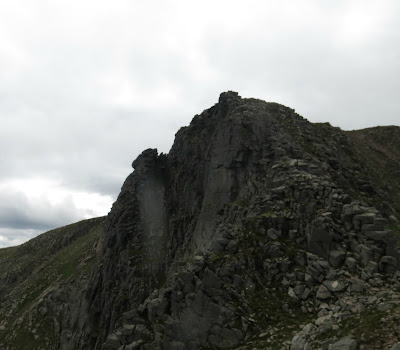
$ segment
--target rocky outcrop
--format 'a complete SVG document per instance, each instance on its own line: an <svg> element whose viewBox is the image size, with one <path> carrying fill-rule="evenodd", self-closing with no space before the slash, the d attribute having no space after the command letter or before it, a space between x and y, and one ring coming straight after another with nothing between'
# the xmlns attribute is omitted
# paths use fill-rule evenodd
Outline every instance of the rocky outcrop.
<svg viewBox="0 0 400 350"><path fill-rule="evenodd" d="M341 163L334 158L334 150L330 148L331 158L307 151L286 125L290 124L313 135L312 125L285 107L256 100L242 100L236 93L224 93L216 106L195 117L190 125L177 133L175 144L166 158L162 177L164 198L157 202L163 204L169 227L163 231L167 237L165 263L166 281L160 290L153 284L154 292L129 311L135 321L129 319L106 339L106 348L117 348L123 344L135 346L178 349L207 347L222 348L239 346L251 332L242 317L254 313L249 301L251 293L267 290L272 281L279 281L281 285L278 290L296 300L303 309L315 311L314 301L339 300L344 293L356 293L364 288L382 286L387 275L397 270L398 252L393 246L393 233L384 230L385 221L376 209L354 199L336 184L333 175ZM325 148L325 142L317 143L313 139L313 145L320 150ZM289 239L298 260L291 260ZM145 152L141 157L155 156L154 150ZM140 336L146 323L146 339ZM304 269L304 273L294 272L300 266ZM236 306L239 301L244 305L240 310ZM257 249L251 245L262 245L262 249ZM343 275L343 269L349 272L349 276ZM255 239L249 234L261 236Z"/></svg>
<svg viewBox="0 0 400 350"><path fill-rule="evenodd" d="M388 228L390 217L398 217L395 206L383 211L372 203L386 194L369 177L365 159L359 153L353 141L340 130L327 124L312 124L287 107L254 99L242 99L236 92L222 93L217 104L194 118L189 126L179 130L172 148L167 156L149 148L133 162L134 171L127 179L104 225L104 231L97 244L98 263L85 273L48 291L37 306L47 310L46 315L57 320L54 330L54 348L67 349L246 349L276 349L353 349L370 339L364 334L344 334L349 320L361 320L388 310L396 317L400 290L399 253L394 232Z"/></svg>

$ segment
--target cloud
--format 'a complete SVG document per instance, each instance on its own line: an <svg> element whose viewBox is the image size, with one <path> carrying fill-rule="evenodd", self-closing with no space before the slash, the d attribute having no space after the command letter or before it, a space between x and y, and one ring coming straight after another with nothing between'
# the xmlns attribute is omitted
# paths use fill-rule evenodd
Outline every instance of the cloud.
<svg viewBox="0 0 400 350"><path fill-rule="evenodd" d="M0 227L0 248L4 248L6 247L19 245L37 236L39 234L44 232L39 229L19 229L11 228L13 229L4 228Z"/></svg>
<svg viewBox="0 0 400 350"><path fill-rule="evenodd" d="M398 124L400 80L400 49L398 45L400 33L400 4L394 0L373 1L367 0L324 2L315 0L303 1L205 1L198 3L179 0L137 2L126 0L48 1L4 0L0 17L0 181L0 186L10 192L0 200L0 206L11 215L0 219L0 227L13 224L13 229L46 227L88 215L90 207L81 208L75 204L79 194L109 199L103 203L103 212L109 209L109 202L116 199L125 178L132 170L130 165L141 151L150 147L167 153L180 126L188 124L194 115L213 105L222 91L235 90L245 97L255 97L288 105L312 121L326 121L346 129L361 128L382 124ZM54 205L46 196L31 198L28 189L17 189L9 185L17 179L21 185L38 178L47 181L49 189L62 188L64 201ZM51 220L42 214L47 210L66 220ZM1 235L13 241L11 230ZM73 197L72 204L66 200L68 192ZM18 199L21 207L11 206Z"/></svg>
<svg viewBox="0 0 400 350"><path fill-rule="evenodd" d="M7 183L3 183L0 187L0 196L2 199L0 202L0 245L16 242L15 239L24 241L24 237L29 238L38 233L42 232L74 222L84 219L97 216L106 215L104 208L110 209L112 200L110 197L92 193L87 193L74 191L69 188L64 188L51 180L35 179L25 180L14 180ZM11 235L12 231L16 234Z"/></svg>

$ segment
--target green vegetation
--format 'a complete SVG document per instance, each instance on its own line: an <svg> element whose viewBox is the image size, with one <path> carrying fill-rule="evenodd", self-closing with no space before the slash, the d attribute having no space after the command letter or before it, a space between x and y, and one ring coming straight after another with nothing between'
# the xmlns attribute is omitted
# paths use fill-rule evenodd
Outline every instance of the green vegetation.
<svg viewBox="0 0 400 350"><path fill-rule="evenodd" d="M277 217L275 212L271 210L269 210L259 215L257 218L273 218Z"/></svg>
<svg viewBox="0 0 400 350"><path fill-rule="evenodd" d="M396 223L393 223L388 225L385 227L393 232L397 240L397 245L400 246L400 224Z"/></svg>
<svg viewBox="0 0 400 350"><path fill-rule="evenodd" d="M380 209L385 209L381 206L385 202L389 202L392 207L400 214L400 184L399 180L400 176L400 128L395 126L388 126L384 127L377 127L360 130L344 132L353 140L358 152L365 158L365 167L368 171L367 174L363 174L365 178L373 184L375 188L379 189L379 194L372 193L368 197L372 197L372 203ZM361 167L359 177L362 175L363 170ZM368 202L364 196L364 201Z"/></svg>
<svg viewBox="0 0 400 350"><path fill-rule="evenodd" d="M243 207L248 207L250 204L250 197L242 196L244 197L237 197L235 201L229 204L230 205L232 206L237 205Z"/></svg>
<svg viewBox="0 0 400 350"><path fill-rule="evenodd" d="M39 307L38 303L48 292L70 279L88 270L97 260L95 248L98 239L103 231L103 225L104 217L80 222L47 232L20 246L0 250L0 271L7 271L7 279L3 281L2 290L9 295L0 308L0 324L6 321L7 326L5 331L0 332L0 343L11 345L16 349L34 349L42 347L46 348L56 340L54 332L53 317L43 315L37 311ZM31 325L27 324L29 316L32 320Z"/></svg>
<svg viewBox="0 0 400 350"><path fill-rule="evenodd" d="M290 298L287 294L281 293L273 287L255 292L250 300L250 307L258 311L254 316L257 326L263 330L270 330L274 329L273 336L269 336L270 341L268 345L271 349L278 350L282 348L282 341L292 340L293 334L301 330L300 326L309 323L316 315L308 313L303 313L297 300ZM258 334L253 343L252 341L252 346L260 347L265 345L262 339L258 339ZM285 306L285 311L282 307Z"/></svg>
<svg viewBox="0 0 400 350"><path fill-rule="evenodd" d="M380 311L375 308L368 309L360 314L349 317L341 322L336 324L339 328L335 330L330 329L318 336L317 339L320 340L328 339L334 337L334 336L338 338L350 335L354 337L360 345L369 345L368 349L380 349L387 348L388 345L396 342L400 335L400 332L398 328L398 323L400 319L400 307L398 306L386 311Z"/></svg>
<svg viewBox="0 0 400 350"><path fill-rule="evenodd" d="M273 279L266 275L263 264L265 252L262 245L268 246L275 243L265 234L256 229L261 220L265 226L265 231L268 227L268 221L260 218L252 218L247 221L246 227L239 236L238 252L233 255L223 251L213 253L211 261L215 263L240 265L244 261L254 261L256 265L244 268L239 274L245 282L249 277L255 285L255 290L247 290L242 296L244 300L236 299L236 306L242 313L244 318L250 320L249 325L252 329L253 337L244 348L248 349L259 348L266 348L276 350L280 350L284 341L291 340L294 334L315 317L314 313L304 313L298 300L292 298L286 293L280 292L281 281ZM287 237L283 237L276 240L281 244L282 256L268 259L272 262L287 257L293 258L299 250L298 244ZM298 270L303 268L292 264L291 270ZM234 328L241 329L240 321ZM271 332L267 335L259 337L266 332ZM247 304L249 308L243 307L243 304Z"/></svg>
<svg viewBox="0 0 400 350"><path fill-rule="evenodd" d="M1 248L0 251L0 263L6 259L13 254L14 254L17 247L9 247L5 248Z"/></svg>

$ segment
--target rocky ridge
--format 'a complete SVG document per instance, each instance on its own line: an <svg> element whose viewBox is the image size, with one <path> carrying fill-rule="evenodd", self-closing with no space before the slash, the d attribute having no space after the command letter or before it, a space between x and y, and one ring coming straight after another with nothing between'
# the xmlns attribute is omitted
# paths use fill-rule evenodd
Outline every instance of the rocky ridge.
<svg viewBox="0 0 400 350"><path fill-rule="evenodd" d="M76 270L70 279L49 286L17 320L5 317L0 318L1 349L14 349L19 335L25 332L33 339L31 349L158 349L173 350L196 349L387 349L399 341L396 324L400 316L400 293L399 250L397 246L398 204L390 192L393 187L383 186L372 173L371 160L355 138L328 124L312 124L287 107L254 99L243 99L234 92L222 93L217 104L194 118L190 125L179 130L169 155L159 154L153 149L145 150L133 163L134 171L127 179L109 215L96 232L96 243L87 251L96 261L83 272ZM2 303L4 314L12 315L9 303ZM44 336L37 332L45 323L47 328Z"/></svg>

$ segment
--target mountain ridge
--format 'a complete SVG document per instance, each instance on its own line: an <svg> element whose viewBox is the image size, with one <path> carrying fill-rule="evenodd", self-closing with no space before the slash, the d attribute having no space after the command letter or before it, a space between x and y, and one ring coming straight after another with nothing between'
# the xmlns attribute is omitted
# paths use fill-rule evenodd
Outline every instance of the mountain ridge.
<svg viewBox="0 0 400 350"><path fill-rule="evenodd" d="M400 286L398 270L399 258L395 234L398 230L399 200L395 192L399 187L397 138L400 128L392 127L362 131L343 132L327 123L312 124L288 107L255 99L242 99L236 92L221 93L217 104L194 117L190 125L179 130L170 152L166 155L151 149L144 151L132 164L134 171L126 180L107 218L79 224L75 235L63 249L68 256L70 247L81 248L78 259L63 280L56 276L40 294L19 308L18 303L2 302L0 325L0 349L17 349L18 339L29 341L29 349L171 349L302 349L306 346L320 348L342 341L333 334L352 336L348 342L364 346L378 346L366 334L345 334L347 320L352 317L355 330L358 321L371 320L380 313L379 304L389 303L390 317L397 317L397 293ZM396 337L388 337L384 346L394 344ZM79 268L82 262L88 262L84 271ZM368 150L373 146L380 156ZM372 169L382 169L377 176ZM383 296L371 301L374 294ZM375 137L365 137L372 131ZM388 145L392 147L381 155Z"/></svg>

